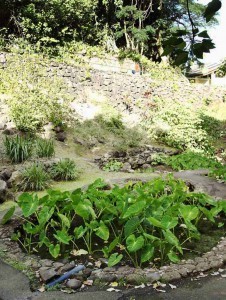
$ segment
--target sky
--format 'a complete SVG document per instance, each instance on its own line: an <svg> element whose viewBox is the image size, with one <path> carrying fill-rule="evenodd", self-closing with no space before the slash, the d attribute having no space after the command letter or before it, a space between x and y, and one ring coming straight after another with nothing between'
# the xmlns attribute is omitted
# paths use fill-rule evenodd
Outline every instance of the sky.
<svg viewBox="0 0 226 300"><path fill-rule="evenodd" d="M204 60L202 60L206 63L213 63L218 62L223 59L226 58L226 0L222 0L222 6L219 12L219 14L218 18L219 24L214 27L210 29L208 29L208 32L210 36L215 44L216 48L212 50L209 54L204 54ZM208 4L211 0L197 0L198 3L204 4Z"/></svg>

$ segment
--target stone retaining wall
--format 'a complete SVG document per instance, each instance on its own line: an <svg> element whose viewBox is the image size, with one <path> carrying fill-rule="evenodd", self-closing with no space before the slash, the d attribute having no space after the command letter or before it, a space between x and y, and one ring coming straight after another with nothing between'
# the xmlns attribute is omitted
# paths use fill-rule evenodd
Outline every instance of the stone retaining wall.
<svg viewBox="0 0 226 300"><path fill-rule="evenodd" d="M89 100L90 94L95 93L111 100L114 106L121 106L128 110L134 108L134 106L139 106L139 100L143 100L143 105L150 103L150 100L154 100L156 98L167 98L184 101L189 100L195 100L196 103L204 100L208 102L226 99L226 89L189 83L185 77L183 81L160 81L152 80L149 75L127 74L123 73L107 72L93 69L89 70L85 68L74 67L63 64L57 64L53 63L48 71L64 78L71 88L71 92L76 100L85 102Z"/></svg>

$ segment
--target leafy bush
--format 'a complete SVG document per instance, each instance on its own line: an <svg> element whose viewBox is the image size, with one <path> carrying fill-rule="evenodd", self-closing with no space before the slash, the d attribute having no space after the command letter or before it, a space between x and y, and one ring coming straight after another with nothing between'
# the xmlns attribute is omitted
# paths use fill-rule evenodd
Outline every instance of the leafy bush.
<svg viewBox="0 0 226 300"><path fill-rule="evenodd" d="M26 220L23 224L21 229L14 238L18 239L27 251L31 251L31 245L37 252L39 248L47 250L54 257L71 254L75 256L78 251L91 254L97 251L103 253L108 260L109 267L119 263L121 259L130 260L136 267L159 258L162 264L166 261L178 262L179 258L183 255L183 249L187 241L199 239L199 222L204 216L211 222L216 222L216 217L221 211L226 212L226 201L215 201L205 194L189 192L187 187L183 181L174 179L170 175L167 179L157 178L152 181L144 183L128 184L122 188L115 186L111 191L105 190L106 184L99 179L92 184L85 190L77 189L72 192L64 192L48 190L47 195L41 198L33 194L25 193L19 196L18 204L23 214L22 218Z"/></svg>
<svg viewBox="0 0 226 300"><path fill-rule="evenodd" d="M31 140L21 136L17 135L17 136L10 137L6 136L4 142L4 143L6 154L10 159L12 162L16 163L20 163L27 159L31 157L32 153L32 150L33 146Z"/></svg>
<svg viewBox="0 0 226 300"><path fill-rule="evenodd" d="M103 166L103 170L105 171L116 172L121 171L119 170L123 167L123 163L116 160L112 160L108 162Z"/></svg>
<svg viewBox="0 0 226 300"><path fill-rule="evenodd" d="M51 175L54 180L66 180L64 181L74 180L78 177L78 173L76 165L74 161L70 159L66 158L67 159L62 159L58 162L52 166L51 171Z"/></svg>
<svg viewBox="0 0 226 300"><path fill-rule="evenodd" d="M172 99L155 99L155 109L150 111L146 121L146 126L148 130L150 137L154 139L162 141L168 145L184 150L187 149L193 150L196 149L205 150L210 147L209 138L207 133L202 127L202 121L200 117L199 109L195 107L194 103L183 102L178 100Z"/></svg>
<svg viewBox="0 0 226 300"><path fill-rule="evenodd" d="M36 152L37 156L41 158L46 157L50 157L54 156L55 152L54 148L54 144L53 140L40 139L40 138L36 140Z"/></svg>
<svg viewBox="0 0 226 300"><path fill-rule="evenodd" d="M45 59L41 56L15 55L17 56L9 56L7 62L7 68L3 70L0 69L0 92L1 92L7 95L7 102L12 119L19 130L27 132L34 132L40 129L47 122L51 121L56 125L63 122L67 122L70 115L69 103L70 99L68 95L66 85L60 79L55 76L49 76L47 72L47 61L45 67Z"/></svg>
<svg viewBox="0 0 226 300"><path fill-rule="evenodd" d="M217 178L216 179L221 181L226 182L226 167L225 165L223 166L219 166L217 167L219 168L210 170L209 175L211 177Z"/></svg>
<svg viewBox="0 0 226 300"><path fill-rule="evenodd" d="M43 190L49 186L50 182L50 176L46 172L41 164L33 164L25 169L22 174L21 190L26 191L39 191Z"/></svg>
<svg viewBox="0 0 226 300"><path fill-rule="evenodd" d="M221 165L216 159L208 157L200 153L193 152L189 151L188 151L181 154L175 156L171 156L166 159L165 163L170 166L175 170L177 171L184 170L207 169L209 168L220 167Z"/></svg>

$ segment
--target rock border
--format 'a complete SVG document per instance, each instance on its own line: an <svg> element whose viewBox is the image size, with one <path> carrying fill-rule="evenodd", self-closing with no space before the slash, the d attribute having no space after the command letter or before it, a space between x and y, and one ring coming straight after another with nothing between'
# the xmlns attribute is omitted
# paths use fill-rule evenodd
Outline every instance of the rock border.
<svg viewBox="0 0 226 300"><path fill-rule="evenodd" d="M183 278L213 269L222 267L226 262L226 238L222 237L216 246L212 248L212 250L195 259L182 260L177 264L171 264L157 268L150 267L142 269L128 266L121 266L107 267L107 259L100 259L96 262L85 264L85 270L81 271L66 282L65 285L75 290L80 288L83 285L96 285L109 284L113 282L126 283L132 285L139 285L143 283L149 284L158 281L169 282ZM55 261L48 259L42 259L35 255L29 255L24 253L16 241L11 240L11 236L19 223L18 219L14 219L8 224L4 225L0 225L0 253L3 252L7 261L22 263L24 268L28 268L33 271L38 281L34 286L45 284L75 267L77 263L75 260L70 262L66 259Z"/></svg>

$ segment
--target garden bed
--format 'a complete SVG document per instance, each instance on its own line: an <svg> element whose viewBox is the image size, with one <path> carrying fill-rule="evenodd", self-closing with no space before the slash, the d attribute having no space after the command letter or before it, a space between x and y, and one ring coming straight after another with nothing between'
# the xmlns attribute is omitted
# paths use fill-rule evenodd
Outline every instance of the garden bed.
<svg viewBox="0 0 226 300"><path fill-rule="evenodd" d="M199 252L196 257L192 256L189 259L180 261L175 258L179 255L180 244L175 243L175 237L171 236L174 240L170 246L169 239L164 246L169 247L168 252L168 259L164 262L160 260L159 251L152 257L143 261L142 265L143 269L134 267L134 264L124 252L123 247L127 247L127 251L135 245L128 242L116 245L113 254L103 255L104 251L96 253L95 250L102 250L110 247L109 243L112 244L111 232L109 230L109 237L106 229L103 224L104 216L98 220L98 225L95 231L95 236L93 245L93 251L84 252L84 241L76 242L79 249L72 248L68 251L68 244L67 241L62 249L62 242L60 250L64 249L63 252L57 254L58 249L49 249L48 255L40 257L42 249L37 247L37 238L32 240L33 243L30 250L37 249L33 252L40 256L24 254L19 244L9 239L16 230L18 233L18 225L23 237L30 232L32 232L32 228L25 227L21 232L21 221L13 220L10 223L0 227L0 238L2 242L3 251L9 251L11 256L18 260L22 261L33 269L36 273L41 282L46 283L63 274L78 264L85 264L85 270L74 276L78 289L83 285L104 284L109 284L116 281L120 284L131 284L138 285L141 283L151 283L158 280L169 281L178 279L214 268L218 268L226 262L226 240L224 237L224 226L220 229L205 220L205 218L213 218L210 213L211 209L220 212L218 204L214 204L207 196L200 194L201 199L199 205L204 204L203 209L205 216L204 220L200 226L201 237L200 242L195 242L195 248L193 248L194 243L185 243L183 247L192 249L195 254ZM98 180L96 183L84 191L78 190L71 194L65 193L58 194L58 200L67 198L71 195L85 195L85 198L89 198L88 194L92 191L92 194L96 193L94 197L107 196L113 192L103 189L106 186ZM169 178L167 185L168 189L163 188L162 196L164 195L168 196L168 200L181 189L186 191L189 200L189 194L191 194L183 183ZM133 215L126 217L124 224L128 226L126 230L129 230L128 223L131 218L135 223L135 219L138 215L141 224L142 220L139 210L133 211L135 203L131 203L124 212L122 216L128 215L133 212ZM185 213L187 221L194 225L193 218L196 213L194 207L186 207ZM213 243L202 249L207 253L201 254L198 247L208 240L213 234L216 238ZM146 184L146 189L149 183L134 183L127 186L127 193L134 189ZM82 218L81 214L86 213L80 208L80 220L73 230L78 234L76 228L81 228ZM161 223L173 227L172 220L175 222L175 217L171 217L167 222L166 217ZM222 225L224 218L224 212L222 215L216 218L216 224ZM141 253L141 248L136 251L130 251L130 255L136 260L135 252L138 257ZM129 234L131 240L136 233L135 244L139 238L137 229ZM159 187L165 181L157 178L154 182ZM19 204L24 212L33 208L29 204L26 208L20 205L21 197ZM168 235L172 234L172 229L161 228L161 231L167 231ZM158 239L158 226L155 226L154 236ZM180 258L186 257L189 251L183 250L184 254ZM168 264L169 258L178 262ZM31 213L29 220L34 222L35 220ZM48 203L48 197L45 196L40 203L44 200ZM68 222L61 215L61 222ZM158 223L156 219L152 217L151 222L157 222ZM210 232L206 234L207 223ZM50 255L55 255L55 259L50 259ZM123 222L123 217L122 219L119 214L118 218ZM51 238L52 233L49 233L48 238ZM21 239L22 243L27 241L25 239ZM64 202L64 209L68 201ZM82 247L83 251L79 253L75 251L80 251ZM145 212L148 209L143 206ZM55 239L64 238L59 236ZM27 198L30 202L32 198ZM140 201L139 206L143 205ZM69 286L68 281L65 285ZM194 197L192 201L196 201ZM70 255L72 251L74 255ZM204 208L207 205L206 211ZM185 224L182 221L181 225ZM171 192L169 188L171 185ZM130 192L130 198L132 197ZM87 252L93 252L88 254Z"/></svg>

